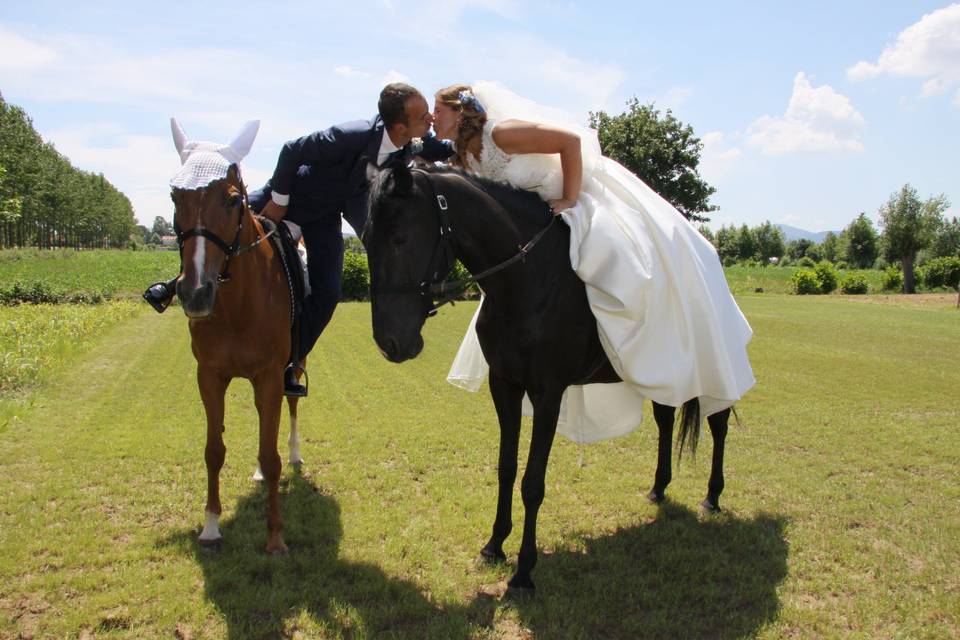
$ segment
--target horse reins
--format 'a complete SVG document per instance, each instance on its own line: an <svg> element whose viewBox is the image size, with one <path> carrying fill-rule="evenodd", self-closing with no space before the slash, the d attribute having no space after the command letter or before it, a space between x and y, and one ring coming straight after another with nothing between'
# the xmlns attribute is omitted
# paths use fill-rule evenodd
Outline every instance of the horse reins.
<svg viewBox="0 0 960 640"><path fill-rule="evenodd" d="M242 200L236 233L231 244L227 245L222 238L202 227L195 227L185 231L181 230L174 215L174 229L182 262L183 247L186 240L192 237L203 237L211 242L225 253L226 259L221 272L218 276L218 282L225 282L230 280L228 269L229 263L231 259L251 250L274 233L275 229L259 236L255 241L248 245L240 247L240 237L243 226L243 216L249 205L246 189L240 174L239 165L232 165L236 167Z"/></svg>
<svg viewBox="0 0 960 640"><path fill-rule="evenodd" d="M557 216L551 215L549 223L535 235L525 245L518 245L518 252L511 257L475 275L451 282L444 281L453 265L455 256L453 231L448 216L449 204L443 194L438 194L428 172L421 169L414 169L412 171L422 174L428 185L433 196L433 204L439 221L440 233L424 278L419 284L408 283L387 287L375 287L371 281L371 293L398 293L419 294L428 302L427 317L435 315L438 309L448 303L453 304L455 297L468 286L505 269L519 261L525 261L526 256L551 228ZM445 258L445 265L440 265Z"/></svg>

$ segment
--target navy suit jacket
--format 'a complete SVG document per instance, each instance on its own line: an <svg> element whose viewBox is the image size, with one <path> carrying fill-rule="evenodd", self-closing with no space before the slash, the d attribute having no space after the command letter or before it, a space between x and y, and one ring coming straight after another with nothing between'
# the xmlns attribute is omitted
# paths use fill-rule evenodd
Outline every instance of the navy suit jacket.
<svg viewBox="0 0 960 640"><path fill-rule="evenodd" d="M249 194L254 210L261 210L271 195L271 191L291 195L286 218L301 225L308 225L315 222L339 220L341 213L358 233L363 229L368 214L366 166L368 162L376 163L385 128L381 118L377 116L370 120L344 123L287 142L281 150L273 177L260 191ZM451 141L440 141L430 134L423 138L423 148L416 154L428 161L444 160L454 153ZM410 144L403 151L410 155Z"/></svg>

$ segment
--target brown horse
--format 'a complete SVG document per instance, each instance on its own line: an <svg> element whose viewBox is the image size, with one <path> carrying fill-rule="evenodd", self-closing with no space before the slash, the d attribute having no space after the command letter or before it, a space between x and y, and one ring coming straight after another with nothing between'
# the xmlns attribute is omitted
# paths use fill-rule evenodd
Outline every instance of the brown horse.
<svg viewBox="0 0 960 640"><path fill-rule="evenodd" d="M259 467L267 484L268 553L284 552L278 487L282 464L277 447L283 392L283 374L291 347L290 329L291 299L284 268L260 222L250 212L238 165L252 145L259 123L251 121L231 145L189 142L175 119L171 121L174 138L183 166L171 182L171 195L175 206L174 225L181 253L181 272L175 288L189 322L193 352L197 362L197 382L208 422L205 456L208 476L208 491L205 526L199 538L202 545L216 545L222 540L217 523L222 510L219 495L219 473L225 460L224 427L224 396L231 379L239 377L251 380L259 419ZM291 463L301 463L296 428L297 398L289 398Z"/></svg>

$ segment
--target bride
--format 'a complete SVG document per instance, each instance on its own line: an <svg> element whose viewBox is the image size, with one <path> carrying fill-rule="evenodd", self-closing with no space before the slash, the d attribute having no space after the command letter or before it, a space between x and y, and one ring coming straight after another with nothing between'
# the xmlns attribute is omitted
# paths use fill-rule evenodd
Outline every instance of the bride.
<svg viewBox="0 0 960 640"><path fill-rule="evenodd" d="M715 249L682 214L623 166L601 155L595 131L573 124L568 116L517 96L497 83L482 82L471 86L458 83L435 93L434 127L438 137L455 140L457 153L453 161L467 171L520 188L536 191L571 229L570 258L575 272L584 282L604 350L624 383L568 387L562 407L557 431L578 442L591 442L625 434L641 424L643 399L674 407L699 397L702 415L712 415L739 400L755 383L746 348L753 332L731 295ZM447 378L456 385L476 392L488 372L475 332L477 310Z"/></svg>

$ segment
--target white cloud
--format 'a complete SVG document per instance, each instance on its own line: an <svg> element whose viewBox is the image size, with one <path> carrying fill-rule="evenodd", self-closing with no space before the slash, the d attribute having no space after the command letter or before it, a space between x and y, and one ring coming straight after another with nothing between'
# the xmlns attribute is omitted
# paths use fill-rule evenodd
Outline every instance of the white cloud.
<svg viewBox="0 0 960 640"><path fill-rule="evenodd" d="M335 68L334 73L341 77L350 78L354 78L358 77L363 78L369 78L372 74L354 69L348 65L343 65Z"/></svg>
<svg viewBox="0 0 960 640"><path fill-rule="evenodd" d="M864 145L857 137L858 130L865 124L864 118L853 106L847 97L838 93L828 85L813 87L804 73L800 72L795 76L793 92L784 116L760 116L747 129L747 145L758 149L768 155L779 155L796 152L861 151Z"/></svg>
<svg viewBox="0 0 960 640"><path fill-rule="evenodd" d="M960 81L960 3L955 3L926 15L900 33L894 44L887 46L875 62L860 61L847 71L848 79L859 81L870 79L886 74L902 77L929 78L922 88L922 96L929 97L941 93L949 86Z"/></svg>
<svg viewBox="0 0 960 640"><path fill-rule="evenodd" d="M695 90L691 87L685 86L680 87L672 87L660 96L654 98L654 102L666 108L674 109L684 104L695 94Z"/></svg>
<svg viewBox="0 0 960 640"><path fill-rule="evenodd" d="M715 186L721 183L732 171L737 161L742 155L742 150L738 147L731 145L727 135L717 130L703 135L701 139L703 146L699 167L699 172L707 182Z"/></svg>
<svg viewBox="0 0 960 640"><path fill-rule="evenodd" d="M0 71L33 72L57 61L59 57L56 50L42 44L31 41L0 25Z"/></svg>

